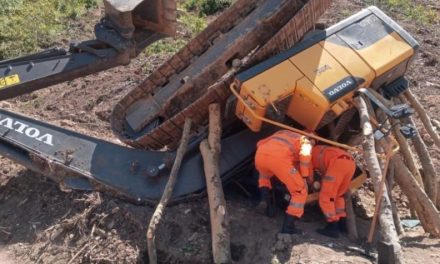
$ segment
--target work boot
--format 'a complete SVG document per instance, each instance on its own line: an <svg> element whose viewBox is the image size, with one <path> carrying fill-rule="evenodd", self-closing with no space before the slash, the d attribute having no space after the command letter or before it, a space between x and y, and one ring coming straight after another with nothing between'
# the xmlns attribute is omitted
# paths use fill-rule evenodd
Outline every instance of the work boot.
<svg viewBox="0 0 440 264"><path fill-rule="evenodd" d="M347 226L347 219L345 217L341 217L339 221L338 222L338 227L340 232L343 233L348 233Z"/></svg>
<svg viewBox="0 0 440 264"><path fill-rule="evenodd" d="M282 228L280 233L287 234L303 234L303 231L300 229L296 228L295 223L298 218L294 216L287 214L286 213L284 220Z"/></svg>
<svg viewBox="0 0 440 264"><path fill-rule="evenodd" d="M261 199L256 209L258 212L266 214L269 217L274 217L275 213L275 207L272 201L270 193L270 189L266 187L263 187L260 189Z"/></svg>
<svg viewBox="0 0 440 264"><path fill-rule="evenodd" d="M331 222L327 223L327 226L321 229L317 229L316 231L320 234L326 236L334 238L338 238L339 236L339 222Z"/></svg>

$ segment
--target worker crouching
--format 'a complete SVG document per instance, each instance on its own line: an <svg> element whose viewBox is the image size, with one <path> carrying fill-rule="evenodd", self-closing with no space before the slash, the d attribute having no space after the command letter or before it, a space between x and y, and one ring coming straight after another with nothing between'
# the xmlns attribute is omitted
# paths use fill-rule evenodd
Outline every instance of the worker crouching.
<svg viewBox="0 0 440 264"><path fill-rule="evenodd" d="M255 160L255 164L256 168L259 173L259 187L261 191L262 200L259 206L265 208L267 216L273 216L275 208L273 203L269 194L272 187L271 178L275 176L278 180L284 184L290 194L290 201L287 208L281 233L286 233L290 234L297 233L301 233L301 230L297 229L294 222L304 214L304 208L308 192L307 187L306 179L312 171L311 162L311 156L312 146L309 140L305 137L299 134L286 130L281 130L269 137L258 142Z"/></svg>
<svg viewBox="0 0 440 264"><path fill-rule="evenodd" d="M335 238L339 236L340 231L345 230L345 223L346 215L344 195L348 191L351 180L355 171L356 166L353 158L349 153L339 148L323 145L315 145L312 150L312 162L314 170L318 172L321 177L321 187L319 197L319 204L327 222L327 227L317 230L317 232L323 235Z"/></svg>

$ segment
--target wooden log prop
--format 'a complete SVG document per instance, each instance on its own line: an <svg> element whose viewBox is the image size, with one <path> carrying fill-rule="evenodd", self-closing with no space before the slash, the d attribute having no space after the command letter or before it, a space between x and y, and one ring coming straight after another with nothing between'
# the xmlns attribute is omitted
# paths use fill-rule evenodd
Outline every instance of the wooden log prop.
<svg viewBox="0 0 440 264"><path fill-rule="evenodd" d="M423 181L415 162L414 157L409 147L408 142L405 138L400 132L400 122L394 119L389 119L388 117L382 109L378 108L376 111L377 120L380 124L388 126L392 130L392 134L397 142L396 142L399 146L399 151L404 154L406 164L413 167L414 171L411 171L416 177L419 184L423 187ZM404 231L397 209L396 203L393 199L392 191L394 186L394 163L391 162L388 169L387 188L391 203L391 208L393 213L394 225L396 228L397 234L402 235ZM409 202L409 208L411 215L413 219L417 218L416 212L413 205Z"/></svg>
<svg viewBox="0 0 440 264"><path fill-rule="evenodd" d="M383 177L382 171L378 160L375 148L375 142L372 125L370 124L369 110L366 103L362 97L358 96L354 100L360 114L361 126L363 130L364 138L363 144L364 154L364 158L365 160L372 179L376 197L376 203L380 203L381 207L377 210L380 226L380 232L385 242L393 246L396 262L397 263L403 263L401 247L392 216L392 212L390 200L385 185L382 192L381 184Z"/></svg>
<svg viewBox="0 0 440 264"><path fill-rule="evenodd" d="M390 198L392 209L392 214L394 222L398 235L402 235L404 234L404 230L397 210L397 206L395 202L392 198L392 192L394 184L394 174L395 176L394 163L390 162L388 170L387 185L388 195Z"/></svg>
<svg viewBox="0 0 440 264"><path fill-rule="evenodd" d="M421 221L423 227L425 231L435 237L440 238L440 214L434 204L427 195L417 182L407 167L404 163L402 157L398 154L392 157L392 162L394 163L395 173L395 180L410 201L410 203L414 205L416 211Z"/></svg>
<svg viewBox="0 0 440 264"><path fill-rule="evenodd" d="M440 175L436 174L433 164L432 159L428 152L427 148L420 135L418 134L413 140L414 146L419 156L422 166L424 174L424 179L425 189L427 193L430 198L436 205L439 210L440 208ZM421 120L424 127L430 136L433 140L436 146L440 149L440 138L438 134L432 124L431 119L423 108L423 107L411 91L407 90L404 94L399 96L401 102L405 102L405 98L409 103L416 111ZM414 121L409 117L410 124L411 123L415 126Z"/></svg>
<svg viewBox="0 0 440 264"><path fill-rule="evenodd" d="M423 184L419 184L415 177L404 162L404 160L400 153L391 158L391 164L394 168L394 179L401 189L403 193L407 196L411 205L415 209L425 231L434 236L439 237L440 223L440 215L434 203L428 196L422 188ZM403 148L409 148L409 144L402 144L400 147L400 152L402 153ZM395 98L394 103L401 103L401 101ZM394 131L396 135L400 135L400 131ZM411 121L410 119L405 121ZM430 160L429 154L428 157ZM392 125L393 121L391 121Z"/></svg>
<svg viewBox="0 0 440 264"><path fill-rule="evenodd" d="M171 170L169 178L162 196L159 203L156 208L150 221L147 232L147 239L149 262L151 264L157 264L157 254L155 242L155 232L162 218L165 209L168 203L172 196L173 190L177 179L177 175L181 165L182 160L186 151L189 139L191 128L191 119L186 118L184 126L181 141L177 151L175 160Z"/></svg>
<svg viewBox="0 0 440 264"><path fill-rule="evenodd" d="M428 115L421 104L411 91L411 90L407 89L404 93L405 97L408 101L413 108L414 106L414 108L418 114L426 130L430 136L433 140L436 146L440 149L440 138L432 124L431 120L432 120Z"/></svg>
<svg viewBox="0 0 440 264"><path fill-rule="evenodd" d="M409 167L411 171L416 178L422 187L423 185L423 181L419 170L416 164L415 157L411 150L407 140L400 132L401 126L399 121L392 118L391 119L386 116L381 109L378 113L379 122L384 123L388 120L393 130L393 133L399 145L400 151L403 155L406 163ZM394 102L386 99L380 94L373 90L370 91L375 94L375 95L386 107L391 108L395 104L399 104L401 103L398 98L394 98ZM417 217L414 209L414 205L410 201L409 206L412 219Z"/></svg>
<svg viewBox="0 0 440 264"><path fill-rule="evenodd" d="M211 104L209 107L209 132L208 139L203 140L200 145L200 149L204 163L204 167L210 211L212 246L213 259L215 264L224 263L231 263L230 237L229 230L229 223L226 212L226 204L222 187L222 183L220 178L219 165L219 157L221 149L220 141L222 130L220 108L220 104Z"/></svg>
<svg viewBox="0 0 440 264"><path fill-rule="evenodd" d="M425 144L422 138L419 133L416 133L415 137L412 138L413 145L419 158L423 171L423 177L422 177L424 184L425 190L431 200L436 204L437 196L437 177L433 163L433 161ZM407 118L407 122L415 126L415 124L412 118Z"/></svg>
<svg viewBox="0 0 440 264"><path fill-rule="evenodd" d="M422 178L418 167L415 158L414 154L411 149L407 139L401 134L400 129L401 128L400 123L396 120L392 119L391 122L393 129L393 134L398 142L400 147L400 153L403 155L405 163L408 167L411 172L415 177L420 186L424 187Z"/></svg>

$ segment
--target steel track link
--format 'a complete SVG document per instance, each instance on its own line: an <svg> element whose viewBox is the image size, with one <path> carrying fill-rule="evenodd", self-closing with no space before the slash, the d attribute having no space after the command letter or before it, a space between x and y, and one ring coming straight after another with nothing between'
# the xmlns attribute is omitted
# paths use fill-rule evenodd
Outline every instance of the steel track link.
<svg viewBox="0 0 440 264"><path fill-rule="evenodd" d="M196 125L203 126L207 119L207 106L214 101L224 103L230 94L228 87L233 79L235 70L231 70L230 63L232 59L242 59L258 47L258 49L243 67L249 66L290 47L301 39L304 34L313 27L318 18L329 6L332 0L311 0L304 4L300 1L291 0L279 1L259 1L239 0L186 46L150 75L146 80L133 90L115 106L112 117L112 129L124 142L137 148L160 149L166 146L173 148L179 138L185 117L191 117ZM264 8L272 7L278 5L270 14L261 19ZM157 127L144 126L159 117L163 119ZM238 35L237 31L250 26L245 36ZM249 19L259 18L258 22L249 23ZM222 48L228 48L218 55ZM159 96L167 90L166 96ZM231 37L230 42L224 41Z"/></svg>

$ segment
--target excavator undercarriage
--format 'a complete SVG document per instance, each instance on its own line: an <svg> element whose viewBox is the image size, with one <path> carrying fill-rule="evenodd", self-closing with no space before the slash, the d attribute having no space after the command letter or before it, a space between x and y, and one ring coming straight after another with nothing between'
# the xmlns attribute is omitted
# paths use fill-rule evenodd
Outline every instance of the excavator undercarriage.
<svg viewBox="0 0 440 264"><path fill-rule="evenodd" d="M60 183L63 189L104 190L128 198L135 202L153 202L159 199L165 185L174 154L173 150L180 137L181 129L185 117L190 117L195 125L192 142L183 164L173 197L174 201L185 199L203 192L205 187L202 162L197 146L205 134L203 128L206 124L207 106L213 102L219 102L233 114L233 107L228 100L230 96L229 86L235 73L290 47L301 39L305 33L312 29L318 19L330 5L331 0L237 0L183 48L158 68L137 87L133 88L114 108L111 120L113 131L123 142L135 148L124 147L86 136L3 110L0 113L0 154L9 158ZM104 0L105 15L95 27L96 39L72 44L68 50L58 48L19 58L0 62L0 101L66 81L121 65L126 65L146 47L160 38L175 35L177 7L175 0L131 1ZM230 115L224 123L224 134L222 139L221 176L224 181L250 168L256 141L269 134L275 128L268 128L258 133L251 132ZM235 61L242 61L241 65L233 65Z"/></svg>

